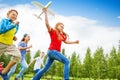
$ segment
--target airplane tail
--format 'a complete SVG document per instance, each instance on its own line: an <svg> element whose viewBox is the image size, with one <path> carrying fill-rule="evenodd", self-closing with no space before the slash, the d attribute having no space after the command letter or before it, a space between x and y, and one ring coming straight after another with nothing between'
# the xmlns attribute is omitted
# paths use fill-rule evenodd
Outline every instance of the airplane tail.
<svg viewBox="0 0 120 80"><path fill-rule="evenodd" d="M42 19L42 18L36 14L32 14L39 19L43 20Z"/></svg>

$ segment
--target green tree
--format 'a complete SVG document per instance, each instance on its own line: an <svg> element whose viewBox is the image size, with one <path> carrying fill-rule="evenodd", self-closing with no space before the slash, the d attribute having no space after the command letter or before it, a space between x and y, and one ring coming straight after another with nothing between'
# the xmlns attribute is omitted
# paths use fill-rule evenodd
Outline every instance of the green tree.
<svg viewBox="0 0 120 80"><path fill-rule="evenodd" d="M88 47L85 58L83 62L84 64L83 63L84 71L84 76L85 78L89 78L89 80L90 80L91 76L92 68L92 60L90 47L89 49Z"/></svg>
<svg viewBox="0 0 120 80"><path fill-rule="evenodd" d="M117 70L116 70L118 62L117 59L117 55L115 47L113 47L110 53L110 56L108 60L108 70L109 68L108 72L109 76L108 74L109 78L116 78L117 76Z"/></svg>
<svg viewBox="0 0 120 80"><path fill-rule="evenodd" d="M92 64L92 74L94 79L96 79L100 80L102 78L106 78L106 74L107 74L106 70L106 66L107 64L104 56L103 49L102 48L98 48L95 52L93 57Z"/></svg>
<svg viewBox="0 0 120 80"><path fill-rule="evenodd" d="M76 52L73 52L71 56L70 63L70 76L74 78L78 76L78 71L79 61L78 59L79 55L77 58Z"/></svg>

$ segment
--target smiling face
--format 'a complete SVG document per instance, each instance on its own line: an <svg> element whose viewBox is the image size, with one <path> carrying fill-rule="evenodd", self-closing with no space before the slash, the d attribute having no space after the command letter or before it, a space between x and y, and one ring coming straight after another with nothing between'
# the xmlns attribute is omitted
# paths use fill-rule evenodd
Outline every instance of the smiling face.
<svg viewBox="0 0 120 80"><path fill-rule="evenodd" d="M26 41L29 41L30 39L30 35L27 35L25 38Z"/></svg>
<svg viewBox="0 0 120 80"><path fill-rule="evenodd" d="M57 29L61 32L63 32L64 26L65 25L61 24L57 26Z"/></svg>
<svg viewBox="0 0 120 80"><path fill-rule="evenodd" d="M59 32L63 32L64 26L64 24L60 22L58 22L55 27L55 29L59 31Z"/></svg>
<svg viewBox="0 0 120 80"><path fill-rule="evenodd" d="M16 20L18 15L17 11L13 10L11 10L7 13L7 17L13 21L15 21Z"/></svg>

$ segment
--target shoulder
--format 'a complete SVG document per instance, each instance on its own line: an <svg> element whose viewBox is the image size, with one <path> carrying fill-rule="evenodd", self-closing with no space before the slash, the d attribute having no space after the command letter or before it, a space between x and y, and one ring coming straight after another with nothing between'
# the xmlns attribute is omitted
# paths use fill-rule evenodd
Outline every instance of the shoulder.
<svg viewBox="0 0 120 80"><path fill-rule="evenodd" d="M8 18L4 18L2 19L0 20L2 21L12 21Z"/></svg>
<svg viewBox="0 0 120 80"><path fill-rule="evenodd" d="M55 32L55 31L52 27L51 30L48 32L51 33Z"/></svg>
<svg viewBox="0 0 120 80"><path fill-rule="evenodd" d="M40 58L41 57L36 57L35 60L39 60Z"/></svg>
<svg viewBox="0 0 120 80"><path fill-rule="evenodd" d="M20 43L19 41L19 46L26 45L22 40Z"/></svg>

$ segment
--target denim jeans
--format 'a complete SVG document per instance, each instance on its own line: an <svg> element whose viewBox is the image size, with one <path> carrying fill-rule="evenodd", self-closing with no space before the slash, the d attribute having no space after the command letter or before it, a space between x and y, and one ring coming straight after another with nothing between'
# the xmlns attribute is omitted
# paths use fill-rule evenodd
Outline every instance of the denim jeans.
<svg viewBox="0 0 120 80"><path fill-rule="evenodd" d="M49 50L47 54L48 54L48 57L45 65L40 71L36 73L32 80L40 80L40 79L44 74L51 66L54 62L54 60L56 60L62 62L64 65L64 80L69 80L69 71L70 67L69 64L69 60L61 53L55 50Z"/></svg>
<svg viewBox="0 0 120 80"><path fill-rule="evenodd" d="M33 71L36 73L40 71L40 70L41 69L37 69Z"/></svg>
<svg viewBox="0 0 120 80"><path fill-rule="evenodd" d="M10 79L10 78L15 71L17 66L17 64L15 64L10 70L7 75L8 75L9 79Z"/></svg>
<svg viewBox="0 0 120 80"><path fill-rule="evenodd" d="M16 77L17 78L23 77L24 72L25 72L28 67L28 65L25 59L24 59L20 62L21 66L21 69L19 73Z"/></svg>

